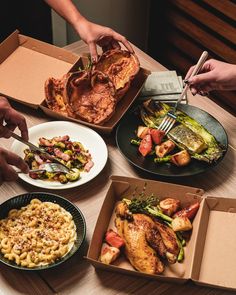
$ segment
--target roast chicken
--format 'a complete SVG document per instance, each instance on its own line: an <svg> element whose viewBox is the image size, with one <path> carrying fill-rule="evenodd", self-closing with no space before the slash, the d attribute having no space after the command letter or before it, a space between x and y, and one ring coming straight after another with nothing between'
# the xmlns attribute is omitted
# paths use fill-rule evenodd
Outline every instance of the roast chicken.
<svg viewBox="0 0 236 295"><path fill-rule="evenodd" d="M120 202L116 207L116 216L115 223L118 233L125 241L125 254L133 267L139 271L151 274L161 274L164 270L164 261L167 260L171 263L175 263L179 252L179 248L176 236L172 229L158 221L153 219L148 215L139 213L131 214L130 213L127 206L124 202Z"/></svg>

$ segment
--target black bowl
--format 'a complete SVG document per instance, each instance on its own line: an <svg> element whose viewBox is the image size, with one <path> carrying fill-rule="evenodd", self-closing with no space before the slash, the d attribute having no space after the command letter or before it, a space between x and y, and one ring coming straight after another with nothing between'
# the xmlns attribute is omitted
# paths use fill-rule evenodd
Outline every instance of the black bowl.
<svg viewBox="0 0 236 295"><path fill-rule="evenodd" d="M60 196L54 194L43 192L33 192L31 193L27 193L20 195L14 197L6 201L0 205L0 219L4 219L8 216L8 212L12 209L19 209L24 206L28 205L32 199L36 198L40 200L45 202L47 201L55 203L62 207L72 215L74 222L76 226L77 237L73 247L67 254L60 259L56 260L55 262L48 265L35 267L36 268L29 268L17 265L15 262L11 261L4 257L2 253L0 253L0 262L1 262L9 266L17 269L35 271L49 269L57 266L64 262L74 255L79 249L83 242L85 238L86 232L86 225L84 217L82 213L78 207L71 202L64 198Z"/></svg>
<svg viewBox="0 0 236 295"><path fill-rule="evenodd" d="M130 143L131 139L136 138L135 131L139 125L144 125L139 115L135 113L136 105L122 119L116 131L116 142L120 151L127 160L135 166L151 174L166 177L181 177L197 175L204 172L217 165L223 158L225 154L217 161L214 163L210 164L192 159L189 165L182 167L178 167L171 164L170 163L156 164L153 156L144 157L138 152L138 148ZM203 126L214 136L220 145L224 146L226 151L228 147L228 140L227 135L223 127L215 118L205 111L194 106L182 104L178 106L178 108L193 118Z"/></svg>

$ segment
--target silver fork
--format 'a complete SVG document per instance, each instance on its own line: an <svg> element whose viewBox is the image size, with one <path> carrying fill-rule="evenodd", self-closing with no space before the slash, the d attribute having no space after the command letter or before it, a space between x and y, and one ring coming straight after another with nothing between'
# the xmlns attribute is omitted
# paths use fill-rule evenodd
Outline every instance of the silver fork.
<svg viewBox="0 0 236 295"><path fill-rule="evenodd" d="M165 132L166 135L171 129L175 123L177 118L175 114L178 105L185 95L188 89L189 85L187 84L186 84L179 98L172 109L166 114L158 128L158 130L166 131ZM208 52L206 51L204 51L200 57L192 73L189 78L190 78L196 75L199 71L206 60L208 56Z"/></svg>
<svg viewBox="0 0 236 295"><path fill-rule="evenodd" d="M13 132L11 134L12 137L25 144L29 146L32 151L36 151L44 155L44 157L51 161L51 162L43 164L41 165L46 165L47 169L36 169L39 171L33 170L30 171L35 172L45 171L45 170L49 172L58 172L68 173L70 170L66 165L62 163L51 155L42 149L36 146L30 142L28 141L26 141L21 137ZM57 171L56 170L57 168Z"/></svg>
<svg viewBox="0 0 236 295"><path fill-rule="evenodd" d="M28 171L31 173L38 172L42 172L46 171L52 173L68 173L69 169L64 167L64 166L58 163L50 163L52 162L48 163L41 164L39 169L35 169Z"/></svg>

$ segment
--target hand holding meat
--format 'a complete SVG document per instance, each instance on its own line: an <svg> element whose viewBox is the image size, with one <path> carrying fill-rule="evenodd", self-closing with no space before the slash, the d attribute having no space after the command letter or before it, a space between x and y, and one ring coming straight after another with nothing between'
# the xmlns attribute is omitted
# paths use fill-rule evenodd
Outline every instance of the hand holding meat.
<svg viewBox="0 0 236 295"><path fill-rule="evenodd" d="M72 25L75 30L80 36L83 41L88 44L91 56L93 61L97 61L98 55L96 45L100 46L105 50L117 48L120 49L119 41L131 52L134 52L130 44L126 38L110 28L99 25L91 22L86 19L80 12L71 0L45 0L52 8L68 22Z"/></svg>
<svg viewBox="0 0 236 295"><path fill-rule="evenodd" d="M112 49L120 49L119 41L120 42L131 52L134 52L130 44L126 38L120 34L111 29L112 28L102 26L91 22L84 18L76 25L76 27L77 31L84 42L88 44L92 60L96 62L98 59L98 55L96 45L97 44L104 49L102 50L105 51Z"/></svg>

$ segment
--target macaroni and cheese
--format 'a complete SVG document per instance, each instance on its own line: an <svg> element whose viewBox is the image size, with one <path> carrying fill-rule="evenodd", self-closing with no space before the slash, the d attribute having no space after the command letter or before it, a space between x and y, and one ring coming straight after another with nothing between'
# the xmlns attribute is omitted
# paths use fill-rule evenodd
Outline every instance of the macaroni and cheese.
<svg viewBox="0 0 236 295"><path fill-rule="evenodd" d="M42 202L38 199L32 199L30 204L20 209L13 209L9 211L7 218L0 220L0 250L4 255L4 257L15 262L17 265L32 268L53 263L67 254L72 248L76 239L76 227L71 214L57 204L50 202Z"/></svg>

